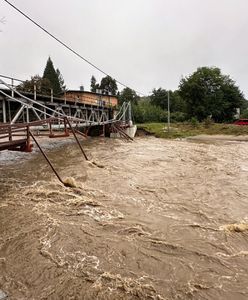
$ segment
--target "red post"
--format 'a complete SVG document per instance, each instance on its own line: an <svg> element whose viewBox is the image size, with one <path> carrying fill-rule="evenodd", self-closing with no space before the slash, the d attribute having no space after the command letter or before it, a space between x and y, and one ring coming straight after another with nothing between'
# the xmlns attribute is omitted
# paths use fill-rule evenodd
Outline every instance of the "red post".
<svg viewBox="0 0 248 300"><path fill-rule="evenodd" d="M32 152L33 144L31 142L30 135L29 126L27 126L27 137L26 146L24 151L27 152Z"/></svg>
<svg viewBox="0 0 248 300"><path fill-rule="evenodd" d="M9 134L9 141L12 141L12 131L11 126L10 124L8 128Z"/></svg>
<svg viewBox="0 0 248 300"><path fill-rule="evenodd" d="M53 137L54 135L52 131L52 127L51 120L49 120L49 130L50 132L49 137Z"/></svg>

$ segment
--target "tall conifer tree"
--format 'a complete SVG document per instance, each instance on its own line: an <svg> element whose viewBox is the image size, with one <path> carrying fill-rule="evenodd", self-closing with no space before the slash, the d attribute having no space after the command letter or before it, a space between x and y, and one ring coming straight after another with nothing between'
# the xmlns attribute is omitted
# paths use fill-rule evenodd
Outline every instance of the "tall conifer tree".
<svg viewBox="0 0 248 300"><path fill-rule="evenodd" d="M57 95L62 92L62 88L61 88L59 79L58 74L55 70L53 63L50 57L49 57L47 61L46 67L45 67L43 75L43 79L45 79L45 78L49 80L51 84L52 89L54 94Z"/></svg>
<svg viewBox="0 0 248 300"><path fill-rule="evenodd" d="M57 67L56 71L58 78L60 86L61 91L64 92L65 92L66 88L66 87L63 76L62 75L59 69Z"/></svg>
<svg viewBox="0 0 248 300"><path fill-rule="evenodd" d="M98 85L96 81L96 79L92 74L91 81L91 92L96 92L97 87Z"/></svg>

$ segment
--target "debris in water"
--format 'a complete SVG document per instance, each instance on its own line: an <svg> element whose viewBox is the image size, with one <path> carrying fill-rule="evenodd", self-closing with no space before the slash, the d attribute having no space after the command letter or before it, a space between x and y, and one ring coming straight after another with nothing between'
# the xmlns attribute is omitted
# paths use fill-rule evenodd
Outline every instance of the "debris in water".
<svg viewBox="0 0 248 300"><path fill-rule="evenodd" d="M248 224L246 223L242 223L240 224L231 224L225 225L220 227L221 230L223 230L231 232L241 232L248 231Z"/></svg>
<svg viewBox="0 0 248 300"><path fill-rule="evenodd" d="M63 181L63 182L66 187L69 187L76 188L77 186L75 179L73 177L69 177L67 178Z"/></svg>
<svg viewBox="0 0 248 300"><path fill-rule="evenodd" d="M8 297L8 295L1 290L0 291L0 300L6 300Z"/></svg>
<svg viewBox="0 0 248 300"><path fill-rule="evenodd" d="M97 162L93 161L89 161L89 164L96 166L99 168L104 168L104 165L100 164Z"/></svg>

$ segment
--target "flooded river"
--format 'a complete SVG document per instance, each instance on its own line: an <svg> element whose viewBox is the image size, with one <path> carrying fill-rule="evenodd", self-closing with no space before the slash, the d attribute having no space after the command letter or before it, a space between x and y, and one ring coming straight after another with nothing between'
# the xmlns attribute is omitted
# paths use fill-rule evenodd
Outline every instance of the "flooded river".
<svg viewBox="0 0 248 300"><path fill-rule="evenodd" d="M10 300L35 299L145 299L202 299L247 300L248 296L248 219L248 143L223 141L206 143L185 141L171 141L148 137L136 139L133 143L108 139L90 139L83 144L92 161L97 162L99 166L86 162L81 152L73 141L64 142L51 140L51 145L42 143L62 178L73 177L77 184L76 188L63 187L56 179L38 152L30 154L0 152L0 289L9 295Z"/></svg>

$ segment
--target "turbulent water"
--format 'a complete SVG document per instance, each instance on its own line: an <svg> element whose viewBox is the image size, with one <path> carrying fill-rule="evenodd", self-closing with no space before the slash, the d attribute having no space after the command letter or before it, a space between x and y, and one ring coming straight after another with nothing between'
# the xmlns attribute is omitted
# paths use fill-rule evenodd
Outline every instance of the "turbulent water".
<svg viewBox="0 0 248 300"><path fill-rule="evenodd" d="M58 181L37 151L31 154L0 152L0 289L9 295L11 300L32 299L189 299L205 299L244 300L248 298L248 144L244 142L195 143L187 141L168 141L150 137L136 139L133 143L108 139L94 139L84 142L84 147L92 162L86 162L81 152L73 141L65 142L50 140L52 144L42 144L63 179L72 180L76 188L65 187Z"/></svg>

